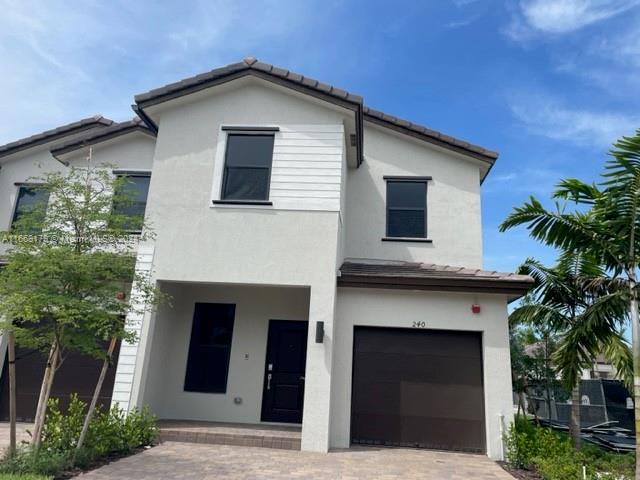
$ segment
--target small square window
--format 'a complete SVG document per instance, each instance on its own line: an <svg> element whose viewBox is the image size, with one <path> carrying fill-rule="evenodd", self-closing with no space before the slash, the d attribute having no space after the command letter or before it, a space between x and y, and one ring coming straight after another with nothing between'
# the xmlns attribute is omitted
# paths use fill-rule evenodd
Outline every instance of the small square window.
<svg viewBox="0 0 640 480"><path fill-rule="evenodd" d="M387 180L387 226L386 233L387 237L406 238L426 238L426 193L427 185L425 180Z"/></svg>
<svg viewBox="0 0 640 480"><path fill-rule="evenodd" d="M41 225L43 221L49 199L49 192L40 186L34 185L20 185L18 191L17 198L11 225L11 229L19 229L32 234L36 234L40 233L42 229ZM18 222L21 218L23 222Z"/></svg>
<svg viewBox="0 0 640 480"><path fill-rule="evenodd" d="M274 134L229 134L227 138L226 156L221 198L225 200L248 201L267 201L269 197L269 187L273 154Z"/></svg>

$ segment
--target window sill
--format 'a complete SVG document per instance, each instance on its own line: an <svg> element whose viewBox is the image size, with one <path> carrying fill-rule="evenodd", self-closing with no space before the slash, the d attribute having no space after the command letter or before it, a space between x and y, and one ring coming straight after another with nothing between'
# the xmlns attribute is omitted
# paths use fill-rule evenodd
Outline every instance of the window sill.
<svg viewBox="0 0 640 480"><path fill-rule="evenodd" d="M269 206L273 205L271 201L266 201L244 200L212 200L213 205L252 205Z"/></svg>
<svg viewBox="0 0 640 480"><path fill-rule="evenodd" d="M380 240L384 241L395 242L407 242L428 243L432 243L433 241L432 240L427 238L409 237L384 237Z"/></svg>

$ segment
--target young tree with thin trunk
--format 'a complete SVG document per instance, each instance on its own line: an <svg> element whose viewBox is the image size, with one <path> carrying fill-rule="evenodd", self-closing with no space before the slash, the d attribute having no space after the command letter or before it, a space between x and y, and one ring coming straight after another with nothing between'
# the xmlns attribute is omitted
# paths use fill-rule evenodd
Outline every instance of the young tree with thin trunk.
<svg viewBox="0 0 640 480"><path fill-rule="evenodd" d="M532 237L548 245L563 249L588 252L595 256L612 277L626 285L624 290L617 293L627 301L627 314L631 324L634 377L633 393L634 397L636 441L636 478L640 480L640 379L640 313L638 309L638 268L640 264L640 240L638 235L640 228L640 129L634 136L622 138L615 143L599 184L588 184L576 179L562 180L553 196L576 206L575 210L567 212L564 205L556 205L555 209L549 210L533 197L522 206L515 209L499 227L502 231L521 225L526 225Z"/></svg>
<svg viewBox="0 0 640 480"><path fill-rule="evenodd" d="M122 205L128 202L126 185L127 179L113 176L110 166L93 166L90 154L83 168L71 167L63 172L46 173L35 181L50 195L48 205L38 205L20 217L8 237L12 246L7 255L7 264L0 272L0 318L8 319L3 327L13 329L18 344L47 352L47 360L34 424L33 441L36 452L39 447L49 398L56 374L70 350L108 360L113 350L106 351L105 343L121 339L134 340L122 320L127 313L154 305L160 297L149 279L135 272L136 243L129 233L135 221L138 230L145 230L143 219L115 213L113 204ZM119 294L135 284L139 293L135 303Z"/></svg>

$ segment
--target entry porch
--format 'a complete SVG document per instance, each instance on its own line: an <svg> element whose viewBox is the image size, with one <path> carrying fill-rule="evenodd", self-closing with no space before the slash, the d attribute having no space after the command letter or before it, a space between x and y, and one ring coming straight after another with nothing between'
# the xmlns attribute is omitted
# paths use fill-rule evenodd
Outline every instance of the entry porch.
<svg viewBox="0 0 640 480"><path fill-rule="evenodd" d="M315 346L315 328L309 329L310 288L302 287L161 282L161 289L171 297L170 302L160 306L152 316L148 333L148 357L140 379L139 405L148 405L160 420L164 439L210 443L280 447L300 449L307 380L308 344Z"/></svg>

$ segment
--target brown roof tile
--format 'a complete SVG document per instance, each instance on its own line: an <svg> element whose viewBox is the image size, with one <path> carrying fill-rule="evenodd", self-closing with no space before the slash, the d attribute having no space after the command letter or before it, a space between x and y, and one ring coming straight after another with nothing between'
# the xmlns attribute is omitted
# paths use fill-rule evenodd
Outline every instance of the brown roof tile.
<svg viewBox="0 0 640 480"><path fill-rule="evenodd" d="M345 261L340 268L340 275L337 285L346 287L351 286L389 288L421 289L432 290L481 292L486 293L503 293L508 294L515 298L525 293L533 286L533 279L525 275L442 265L396 261L361 259Z"/></svg>
<svg viewBox="0 0 640 480"><path fill-rule="evenodd" d="M142 108L204 89L217 84L226 79L234 78L239 75L257 74L259 72L292 84L301 86L355 106L363 113L364 119L417 137L427 142L465 154L484 161L492 165L499 155L495 152L469 143L385 113L363 106L363 97L290 71L265 63L257 61L254 57L247 57L243 61L218 68L205 73L163 86L135 96L136 103Z"/></svg>
<svg viewBox="0 0 640 480"><path fill-rule="evenodd" d="M108 127L100 129L96 131L91 131L80 137L61 144L56 145L50 150L53 156L61 155L82 148L112 139L136 131L138 131L155 137L155 133L145 125L140 118L136 117L131 120L119 123L115 123Z"/></svg>
<svg viewBox="0 0 640 480"><path fill-rule="evenodd" d="M63 137L98 127L103 128L111 125L115 122L100 115L87 118L52 129L0 146L0 158L40 145L54 141Z"/></svg>

